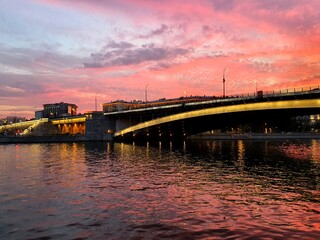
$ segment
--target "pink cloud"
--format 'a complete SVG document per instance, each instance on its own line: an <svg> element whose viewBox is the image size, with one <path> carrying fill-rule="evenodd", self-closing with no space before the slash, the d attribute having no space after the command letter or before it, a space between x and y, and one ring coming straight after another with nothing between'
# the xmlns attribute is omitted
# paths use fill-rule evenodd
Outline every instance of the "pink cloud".
<svg viewBox="0 0 320 240"><path fill-rule="evenodd" d="M101 101L143 99L146 83L148 85L150 99L181 97L186 92L190 95L222 95L222 71L226 68L226 82L227 94L254 92L256 81L259 88L266 91L278 88L299 87L319 84L320 60L320 16L317 0L304 2L293 0L247 1L197 0L155 1L146 0L128 1L123 0L115 1L90 1L34 0L35 3L40 3L53 11L60 10L78 12L93 19L93 23L104 19L107 30L101 28L101 32L87 38L99 38L94 46L84 46L74 33L82 30L72 29L69 40L80 48L87 49L87 55L80 57L75 54L63 52L64 42L58 43L62 46L58 50L54 47L45 50L34 47L10 49L2 47L0 64L7 66L2 85L10 80L9 89L22 89L23 97L28 100L15 100L15 104L26 102L31 105L42 105L43 101L56 102L62 101L73 102L80 106L80 111L92 110L95 96ZM6 91L6 94L18 98L17 94ZM28 85L20 79L26 79ZM109 28L110 23L116 24Z"/></svg>

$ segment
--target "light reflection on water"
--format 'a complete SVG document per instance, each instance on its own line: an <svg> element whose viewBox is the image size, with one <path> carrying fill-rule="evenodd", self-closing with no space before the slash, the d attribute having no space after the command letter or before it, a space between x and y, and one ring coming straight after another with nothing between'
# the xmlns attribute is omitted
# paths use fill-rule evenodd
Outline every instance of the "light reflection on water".
<svg viewBox="0 0 320 240"><path fill-rule="evenodd" d="M250 239L320 239L320 144L319 140L289 141L240 141L197 141L177 143L167 142L137 144L115 143L84 143L0 145L0 239Z"/></svg>

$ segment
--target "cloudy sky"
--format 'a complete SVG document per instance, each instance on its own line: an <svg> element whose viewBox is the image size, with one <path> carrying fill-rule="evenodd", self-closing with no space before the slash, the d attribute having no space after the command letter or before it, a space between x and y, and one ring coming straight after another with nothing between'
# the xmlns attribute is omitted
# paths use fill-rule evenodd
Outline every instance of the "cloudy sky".
<svg viewBox="0 0 320 240"><path fill-rule="evenodd" d="M320 21L319 0L150 0L0 0L0 117L15 115L30 117L46 103L65 102L78 104L80 113L95 108L95 95L100 103L121 99L130 101L136 99L144 100L146 85L148 92L148 100L156 100L160 98L173 98L188 95L222 95L222 75L226 67L226 94L253 93L257 85L258 90L268 90L316 86L320 85Z"/></svg>

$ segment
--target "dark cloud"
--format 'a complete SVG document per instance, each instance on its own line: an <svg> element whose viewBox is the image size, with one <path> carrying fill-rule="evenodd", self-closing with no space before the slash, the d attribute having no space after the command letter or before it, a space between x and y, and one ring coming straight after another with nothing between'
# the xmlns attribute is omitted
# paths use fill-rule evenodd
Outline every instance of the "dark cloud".
<svg viewBox="0 0 320 240"><path fill-rule="evenodd" d="M274 31L280 31L285 34L296 35L308 34L318 27L320 13L317 9L317 1L285 0L278 0L258 1L252 0L248 1L232 0L211 0L211 4L215 10L230 15L230 17L235 16L235 26L237 23L237 16L241 16L242 18L246 18L253 22L253 26L262 22L270 25L274 25L275 29ZM212 32L206 25L202 30L204 35L210 37Z"/></svg>
<svg viewBox="0 0 320 240"><path fill-rule="evenodd" d="M235 0L213 0L211 1L213 6L215 10L222 11L229 11L233 9L235 4Z"/></svg>
<svg viewBox="0 0 320 240"><path fill-rule="evenodd" d="M305 33L309 33L314 27L318 25L320 14L313 5L311 1L310 2L306 2L295 0L285 0L281 1L273 0L268 1L259 1L253 6L260 11L256 11L252 10L248 11L248 15L253 19L263 21L267 21L274 24L275 26L282 27L284 31L293 33L294 34L298 33L300 35Z"/></svg>
<svg viewBox="0 0 320 240"><path fill-rule="evenodd" d="M219 34L221 33L225 34L227 32L221 27L212 27L207 25L203 25L202 28L202 34L207 37L209 37L215 34Z"/></svg>
<svg viewBox="0 0 320 240"><path fill-rule="evenodd" d="M176 48L161 47L157 47L154 43L149 44L145 44L138 47L131 45L131 44L123 42L119 44L112 42L103 47L100 53L92 53L91 56L93 61L90 63L84 63L84 68L98 68L108 66L115 66L132 65L139 64L143 62L154 61L162 61L168 59L173 59L179 56L187 54L192 50L190 49L176 47Z"/></svg>
<svg viewBox="0 0 320 240"><path fill-rule="evenodd" d="M266 1L258 1L255 3L258 8L261 9L278 10L282 10L280 11L287 10L288 10L298 5L299 1L295 0L280 0L282 1L276 0L270 0Z"/></svg>
<svg viewBox="0 0 320 240"><path fill-rule="evenodd" d="M144 39L144 38L148 38L157 37L162 35L174 33L176 31L180 31L181 29L181 25L175 26L173 25L169 26L165 24L162 24L161 26L155 29L150 31L149 33L140 35L140 37Z"/></svg>
<svg viewBox="0 0 320 240"><path fill-rule="evenodd" d="M102 68L104 65L100 63L94 62L96 63L84 63L84 68Z"/></svg>
<svg viewBox="0 0 320 240"><path fill-rule="evenodd" d="M134 45L128 42L122 42L124 41L120 42L110 41L105 47L105 49L111 48L120 49L126 49L134 47Z"/></svg>
<svg viewBox="0 0 320 240"><path fill-rule="evenodd" d="M157 29L152 31L151 34L152 35L160 35L166 32L169 28L167 25L163 24L162 24L160 28Z"/></svg>
<svg viewBox="0 0 320 240"><path fill-rule="evenodd" d="M22 72L35 73L54 72L58 71L60 72L62 67L63 68L79 66L79 64L85 60L76 56L58 53L55 49L55 45L52 46L39 46L39 48L32 49L30 48L8 48L0 46L0 64L5 66L8 68L13 68L21 74ZM15 74L12 69L12 74Z"/></svg>
<svg viewBox="0 0 320 240"><path fill-rule="evenodd" d="M159 70L166 69L171 68L169 67L173 65L173 63L169 62L159 62L153 65L148 67L149 70Z"/></svg>
<svg viewBox="0 0 320 240"><path fill-rule="evenodd" d="M227 34L227 30L221 26L215 26L203 25L202 28L202 34L207 37L209 37L215 34Z"/></svg>
<svg viewBox="0 0 320 240"><path fill-rule="evenodd" d="M32 76L20 75L4 74L0 74L0 96L5 97L22 97L30 95L34 95L38 94L43 93L45 89L41 83L42 79L37 80Z"/></svg>
<svg viewBox="0 0 320 240"><path fill-rule="evenodd" d="M204 25L202 28L202 32L204 36L209 36L207 37L211 36L213 31L211 27L207 25Z"/></svg>

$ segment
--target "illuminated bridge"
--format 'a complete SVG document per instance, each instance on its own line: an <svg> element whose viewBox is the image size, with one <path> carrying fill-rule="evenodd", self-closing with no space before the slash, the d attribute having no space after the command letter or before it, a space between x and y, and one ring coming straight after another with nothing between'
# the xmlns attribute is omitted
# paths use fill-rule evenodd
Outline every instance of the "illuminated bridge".
<svg viewBox="0 0 320 240"><path fill-rule="evenodd" d="M141 140L146 139L150 140L182 138L195 134L216 129L226 130L230 131L234 127L250 124L252 132L260 132L264 129L275 132L286 127L292 117L308 115L315 115L320 114L320 91L318 86L313 88L276 91L234 96L230 96L222 98L216 97L187 97L176 99L162 100L150 102L135 103L131 105L126 103L132 109L113 109L113 103L108 104L110 110L104 112L94 111L85 115L65 117L58 119L43 119L0 126L0 136L19 133L19 136L55 136L60 135L68 137L68 141L91 141L132 139Z"/></svg>
<svg viewBox="0 0 320 240"><path fill-rule="evenodd" d="M12 135L27 136L33 135L31 136L55 135L62 135L67 134L71 135L78 134L85 134L85 130L87 118L86 114L80 116L72 116L63 118L55 119L51 119L45 118L15 123L0 126L0 135L4 135L8 136Z"/></svg>
<svg viewBox="0 0 320 240"><path fill-rule="evenodd" d="M112 135L116 139L153 139L183 137L210 130L215 129L242 124L251 123L264 128L271 124L275 125L284 126L288 123L288 119L295 116L314 115L320 113L320 92L319 87L302 90L295 89L275 92L258 92L258 94L252 94L222 98L216 98L167 105L163 105L156 107L146 105L144 108L133 109L113 112L107 112L103 114L108 120L108 128L105 130Z"/></svg>

